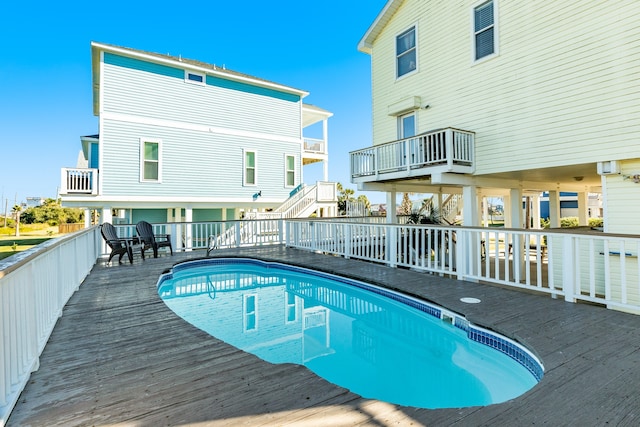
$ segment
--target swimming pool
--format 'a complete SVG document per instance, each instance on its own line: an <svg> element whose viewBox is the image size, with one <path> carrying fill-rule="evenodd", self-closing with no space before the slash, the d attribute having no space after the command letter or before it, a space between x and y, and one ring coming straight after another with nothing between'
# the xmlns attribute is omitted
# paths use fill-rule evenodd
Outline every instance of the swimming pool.
<svg viewBox="0 0 640 427"><path fill-rule="evenodd" d="M305 366L327 380L363 396L401 405L431 408L476 406L502 402L517 397L534 386L544 374L542 364L526 349L506 338L471 324L459 315L420 300L369 284L298 267L249 259L228 258L194 261L176 265L171 272L160 277L157 290L168 307L185 320L215 337L272 363L296 363Z"/></svg>

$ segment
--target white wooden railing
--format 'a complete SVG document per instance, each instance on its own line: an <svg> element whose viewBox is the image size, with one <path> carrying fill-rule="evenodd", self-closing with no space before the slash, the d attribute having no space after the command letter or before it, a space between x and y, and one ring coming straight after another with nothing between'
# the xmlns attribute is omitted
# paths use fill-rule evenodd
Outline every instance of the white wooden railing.
<svg viewBox="0 0 640 427"><path fill-rule="evenodd" d="M421 169L437 167L443 171L466 173L474 173L474 132L450 128L446 128L429 132L409 138L378 145L355 151L350 153L352 178L356 178L401 172L406 175L421 175Z"/></svg>
<svg viewBox="0 0 640 427"><path fill-rule="evenodd" d="M66 303L89 273L100 253L101 239L98 226L72 234L67 237L48 241L31 249L0 261L0 426L4 425L21 392L27 383L31 373L38 369L40 356Z"/></svg>
<svg viewBox="0 0 640 427"><path fill-rule="evenodd" d="M60 194L90 194L94 195L98 194L98 169L82 168L61 168L61 183Z"/></svg>
<svg viewBox="0 0 640 427"><path fill-rule="evenodd" d="M493 283L541 292L570 301L586 301L640 314L640 238L601 234L572 234L566 231L498 229L463 227L362 223L327 221L298 221L285 222L288 246L402 267L433 273L446 274L459 279Z"/></svg>
<svg viewBox="0 0 640 427"><path fill-rule="evenodd" d="M322 154L326 154L326 143L324 140L320 139L308 138L304 138L304 151L307 152Z"/></svg>
<svg viewBox="0 0 640 427"><path fill-rule="evenodd" d="M572 302L583 301L640 314L640 237L600 233L580 234L564 230L527 230L393 224L381 223L381 217L306 220L259 220L153 224L154 232L171 234L175 252L207 248L209 235L219 236L218 248L225 248L284 244L289 247L352 258L467 280L492 283L540 292ZM0 427L5 423L31 372L38 368L38 359L66 302L88 274L98 258L107 254L97 226L60 239L55 239L0 262ZM135 235L135 225L116 225L119 235L123 237Z"/></svg>

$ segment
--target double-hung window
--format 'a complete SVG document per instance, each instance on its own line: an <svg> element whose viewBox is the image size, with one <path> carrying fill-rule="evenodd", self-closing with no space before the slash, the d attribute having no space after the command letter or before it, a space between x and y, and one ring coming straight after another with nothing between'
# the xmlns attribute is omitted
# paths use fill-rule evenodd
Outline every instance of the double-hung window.
<svg viewBox="0 0 640 427"><path fill-rule="evenodd" d="M247 295L244 295L243 310L243 321L244 331L253 331L258 329L258 319L257 315L258 307L258 298L257 294L251 294Z"/></svg>
<svg viewBox="0 0 640 427"><path fill-rule="evenodd" d="M161 155L162 146L161 141L156 139L142 138L140 140L140 180L148 182L161 182L162 174L162 170L161 166L162 160L162 153Z"/></svg>
<svg viewBox="0 0 640 427"><path fill-rule="evenodd" d="M474 26L474 59L477 60L496 53L496 31L494 7L494 1L490 0L474 8L473 14Z"/></svg>
<svg viewBox="0 0 640 427"><path fill-rule="evenodd" d="M256 175L256 152L244 150L244 175L243 184L246 186L252 186L257 184Z"/></svg>
<svg viewBox="0 0 640 427"><path fill-rule="evenodd" d="M416 34L416 27L414 26L402 33L396 37L396 70L398 78L417 70Z"/></svg>
<svg viewBox="0 0 640 427"><path fill-rule="evenodd" d="M285 187L295 187L295 156L287 155L285 157Z"/></svg>

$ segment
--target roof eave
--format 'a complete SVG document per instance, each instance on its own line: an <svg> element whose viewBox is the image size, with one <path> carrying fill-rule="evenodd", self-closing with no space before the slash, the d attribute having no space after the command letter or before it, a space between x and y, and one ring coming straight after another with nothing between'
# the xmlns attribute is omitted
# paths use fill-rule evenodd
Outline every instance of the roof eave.
<svg viewBox="0 0 640 427"><path fill-rule="evenodd" d="M362 38L358 44L358 50L367 54L371 54L373 43L380 33L390 20L393 15L398 9L400 7L404 0L388 0L383 8Z"/></svg>
<svg viewBox="0 0 640 427"><path fill-rule="evenodd" d="M309 95L309 92L283 85L258 79L226 73L224 70L220 71L168 58L163 58L128 49L96 42L91 42L92 52L92 61L93 105L94 115L99 115L100 61L101 63L100 53L105 51L141 59L148 61L196 71L230 80L246 83L256 86L267 88L299 96L303 98Z"/></svg>

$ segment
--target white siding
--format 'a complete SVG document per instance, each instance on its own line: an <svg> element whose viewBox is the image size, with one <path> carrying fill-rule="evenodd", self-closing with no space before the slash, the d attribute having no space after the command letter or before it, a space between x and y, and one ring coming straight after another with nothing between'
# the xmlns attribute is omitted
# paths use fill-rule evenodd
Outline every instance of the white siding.
<svg viewBox="0 0 640 427"><path fill-rule="evenodd" d="M605 202L607 209L605 215L607 219L608 231L612 233L629 233L630 230L640 230L640 187L640 183L635 184L631 177L640 173L640 160L621 162L621 174L617 175L606 175L606 181Z"/></svg>
<svg viewBox="0 0 640 427"><path fill-rule="evenodd" d="M232 129L266 133L300 139L301 127L300 101L296 102L244 91L209 85L201 85L185 82L181 70L173 69L175 75L169 76L154 72L159 68L168 69L165 67L111 56L111 62L126 65L133 65L133 68L105 63L102 79L103 93L102 107L104 112L127 114Z"/></svg>
<svg viewBox="0 0 640 427"><path fill-rule="evenodd" d="M474 64L472 60L471 12L476 0L444 0L436 1L406 0L373 44L372 63L374 143L378 144L397 139L396 118L387 115L388 106L408 97L419 96L431 108L418 111L417 126L419 132L450 126L476 132L476 174L483 174L593 162L605 159L640 158L640 146L637 142L640 126L637 119L640 112L640 25L640 9L637 1L564 1L496 0L500 54L492 59ZM419 70L416 74L395 81L395 36L412 25L418 25Z"/></svg>
<svg viewBox="0 0 640 427"><path fill-rule="evenodd" d="M260 189L264 197L286 199L291 189L284 186L284 153L300 155L300 144L244 137L222 135L208 132L107 120L103 120L103 160L100 172L103 178L103 196L110 196L206 197L249 198ZM140 141L142 137L162 140L162 183L140 182ZM257 152L257 186L243 187L243 148Z"/></svg>

